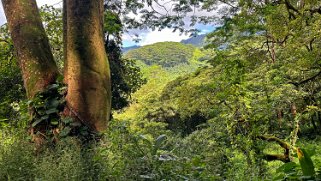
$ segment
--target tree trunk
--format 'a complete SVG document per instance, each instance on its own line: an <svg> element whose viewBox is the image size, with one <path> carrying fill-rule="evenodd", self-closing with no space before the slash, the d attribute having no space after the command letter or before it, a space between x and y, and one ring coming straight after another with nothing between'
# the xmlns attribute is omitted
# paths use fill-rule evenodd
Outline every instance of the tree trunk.
<svg viewBox="0 0 321 181"><path fill-rule="evenodd" d="M91 128L95 131L101 131L106 129L108 120L110 119L111 101L111 87L109 67L104 45L103 34L103 0L64 0L64 18L63 22L64 26L64 49L65 61L64 80L68 87L68 91L66 97L67 104L66 109L67 116L72 116ZM47 36L43 27L37 5L35 0L2 0L3 5L8 22L16 52L20 63L27 95L29 99L34 97L36 93L42 91L48 85L54 82L59 73L52 54Z"/></svg>
<svg viewBox="0 0 321 181"><path fill-rule="evenodd" d="M65 24L64 31L65 43L66 47L65 60L64 81L68 86L68 90L66 98L67 102L68 114L76 118L94 130L101 131L106 129L108 120L110 119L111 107L111 85L109 67L103 39L103 0L65 0L64 11Z"/></svg>
<svg viewBox="0 0 321 181"><path fill-rule="evenodd" d="M283 110L280 108L278 108L277 111L277 116L279 127L280 129L282 126L283 114Z"/></svg>
<svg viewBox="0 0 321 181"><path fill-rule="evenodd" d="M29 99L34 97L36 93L42 91L48 85L54 82L58 74L58 69L55 63L44 28L43 27L37 5L35 0L2 0L2 2L8 23L16 53L22 72L25 88Z"/></svg>

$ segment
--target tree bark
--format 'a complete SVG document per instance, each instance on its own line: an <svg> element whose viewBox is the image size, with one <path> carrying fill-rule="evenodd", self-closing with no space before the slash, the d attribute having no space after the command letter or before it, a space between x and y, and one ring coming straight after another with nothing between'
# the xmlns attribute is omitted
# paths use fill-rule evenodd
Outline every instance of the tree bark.
<svg viewBox="0 0 321 181"><path fill-rule="evenodd" d="M66 48L65 49L65 58L64 81L68 86L68 90L66 98L67 102L68 114L76 118L94 130L98 131L102 131L107 128L107 124L110 118L111 108L111 84L109 66L103 40L103 0L65 0L64 20L64 35Z"/></svg>
<svg viewBox="0 0 321 181"><path fill-rule="evenodd" d="M273 136L268 136L260 135L256 138L262 139L260 140L265 140L269 142L274 142L278 144L283 148L284 148L284 154L264 154L264 159L266 159L268 161L272 161L277 160L281 161L285 163L290 162L291 160L290 154L291 146L290 144L278 138Z"/></svg>
<svg viewBox="0 0 321 181"><path fill-rule="evenodd" d="M64 0L64 18L63 22L64 26L64 53L65 59L64 80L68 87L66 98L67 105L65 110L66 116L72 116L91 128L95 131L102 131L106 129L111 113L111 87L109 67L104 45L103 32L103 0ZM43 27L37 5L35 0L2 0L3 5L15 48L22 72L27 95L29 99L33 98L37 92L44 90L47 86L55 81L59 73L52 54L47 36Z"/></svg>
<svg viewBox="0 0 321 181"><path fill-rule="evenodd" d="M53 55L51 51L48 39L45 32L35 0L2 0L2 2L13 42L22 73L27 96L29 99L34 97L36 93L41 91L56 80L58 73L58 69L54 61Z"/></svg>

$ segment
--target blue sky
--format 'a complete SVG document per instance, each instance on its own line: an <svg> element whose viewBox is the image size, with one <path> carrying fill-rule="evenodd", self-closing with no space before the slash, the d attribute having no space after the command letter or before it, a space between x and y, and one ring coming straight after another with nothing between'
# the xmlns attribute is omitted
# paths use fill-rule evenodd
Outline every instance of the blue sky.
<svg viewBox="0 0 321 181"><path fill-rule="evenodd" d="M139 36L141 40L141 41L137 42L133 41L134 37L134 35L133 31L129 31L129 32L124 34L123 37L123 46L126 47L136 45L141 45L139 46L151 44L159 42L169 41L173 41L178 42L184 39L190 38L189 37L189 35L182 34L181 36L179 32L174 32L173 33L171 29L165 29L161 31L142 30L144 31L139 32ZM198 24L194 27L200 30L201 30L201 34L207 33L213 31L215 27L212 25L206 25ZM56 6L61 6L62 4L63 3L58 4L63 0L37 0L38 7L39 6L43 6L41 5L47 4L51 5L56 4ZM6 22L5 17L3 10L2 4L0 2L0 25L4 24ZM137 29L135 32L137 33Z"/></svg>

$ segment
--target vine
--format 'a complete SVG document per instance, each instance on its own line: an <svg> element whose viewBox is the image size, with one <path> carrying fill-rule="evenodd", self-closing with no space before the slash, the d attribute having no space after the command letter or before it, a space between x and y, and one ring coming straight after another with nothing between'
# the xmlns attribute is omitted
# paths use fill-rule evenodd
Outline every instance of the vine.
<svg viewBox="0 0 321 181"><path fill-rule="evenodd" d="M67 92L67 88L65 84L62 83L62 76L56 80L56 82L50 85L43 91L36 94L32 100L28 101L28 105L31 113L30 130L32 136L33 141L37 142L37 138L38 139L44 140L49 143L54 143L63 138L70 136L77 136L82 140L86 140L92 138L92 134L87 126L80 122L75 120L71 117L65 116L63 114L66 104L65 96Z"/></svg>

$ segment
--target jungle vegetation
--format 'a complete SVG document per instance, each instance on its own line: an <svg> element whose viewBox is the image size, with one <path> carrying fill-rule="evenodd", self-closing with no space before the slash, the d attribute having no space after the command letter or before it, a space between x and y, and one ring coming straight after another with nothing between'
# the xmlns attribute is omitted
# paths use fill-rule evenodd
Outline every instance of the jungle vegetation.
<svg viewBox="0 0 321 181"><path fill-rule="evenodd" d="M138 0L116 1L64 0L62 10L48 5L38 9L35 0L2 0L8 22L0 28L0 180L321 180L321 53L321 2L317 0L275 0L255 1L251 0L171 1L171 12L161 1L142 1ZM199 32L192 27L197 23L216 23L217 28L206 36L203 46L199 47L173 42L163 42L144 46L122 54L122 34L131 28L172 29L193 35ZM205 16L193 14L195 9L209 13ZM140 19L133 18L129 13L140 14ZM188 17L190 27L183 21Z"/></svg>

